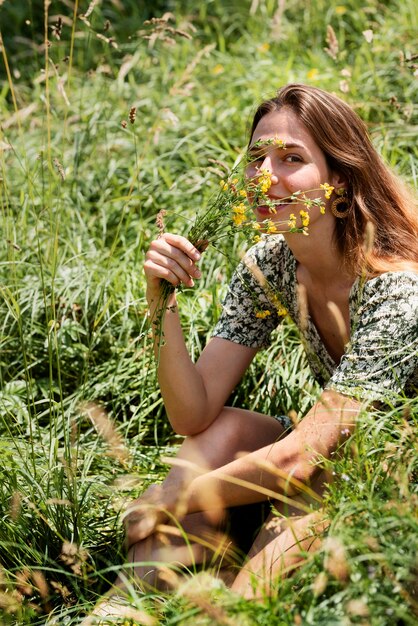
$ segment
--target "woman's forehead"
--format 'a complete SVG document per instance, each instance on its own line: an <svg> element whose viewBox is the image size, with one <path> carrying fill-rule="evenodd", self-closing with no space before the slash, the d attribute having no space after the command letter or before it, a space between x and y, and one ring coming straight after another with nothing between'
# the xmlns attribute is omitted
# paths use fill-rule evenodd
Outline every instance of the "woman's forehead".
<svg viewBox="0 0 418 626"><path fill-rule="evenodd" d="M251 145L258 141L280 140L284 142L287 147L304 147L309 148L317 144L308 130L295 112L288 108L282 108L282 109L268 113L260 119L254 131L251 141Z"/></svg>

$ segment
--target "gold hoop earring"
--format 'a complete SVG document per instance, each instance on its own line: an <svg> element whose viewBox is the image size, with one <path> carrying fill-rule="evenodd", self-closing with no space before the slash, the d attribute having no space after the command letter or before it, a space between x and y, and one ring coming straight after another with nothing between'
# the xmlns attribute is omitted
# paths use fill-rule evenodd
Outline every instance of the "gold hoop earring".
<svg viewBox="0 0 418 626"><path fill-rule="evenodd" d="M333 215L337 218L342 219L346 218L350 211L350 206L348 202L347 193L346 189L340 188L336 191L337 197L331 204L331 211ZM338 208L342 203L347 208Z"/></svg>

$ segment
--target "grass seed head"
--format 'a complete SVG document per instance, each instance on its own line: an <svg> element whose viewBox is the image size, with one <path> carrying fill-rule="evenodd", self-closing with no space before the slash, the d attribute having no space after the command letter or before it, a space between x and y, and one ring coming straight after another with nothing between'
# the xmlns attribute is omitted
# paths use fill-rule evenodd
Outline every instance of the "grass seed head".
<svg viewBox="0 0 418 626"><path fill-rule="evenodd" d="M137 107L133 106L130 108L129 115L129 120L131 124L134 124L136 117L136 108Z"/></svg>
<svg viewBox="0 0 418 626"><path fill-rule="evenodd" d="M13 521L17 521L18 520L21 509L21 500L22 498L20 492L16 491L15 491L12 496L10 504L10 516Z"/></svg>
<svg viewBox="0 0 418 626"><path fill-rule="evenodd" d="M325 540L323 545L325 552L324 567L334 578L341 582L346 582L348 579L350 570L346 555L345 547L341 540L335 537L328 536Z"/></svg>
<svg viewBox="0 0 418 626"><path fill-rule="evenodd" d="M22 570L16 573L16 588L20 594L24 595L29 596L33 594L33 587L30 581L31 574L29 568L26 567Z"/></svg>
<svg viewBox="0 0 418 626"><path fill-rule="evenodd" d="M104 408L97 403L89 402L81 405L81 412L88 416L92 422L98 433L108 445L108 449L107 454L123 463L127 462L129 458L129 453L120 434L117 431L113 423Z"/></svg>
<svg viewBox="0 0 418 626"><path fill-rule="evenodd" d="M369 616L369 610L367 605L364 599L358 598L357 599L353 599L348 602L346 606L347 613L353 616L365 617Z"/></svg>
<svg viewBox="0 0 418 626"><path fill-rule="evenodd" d="M334 60L336 61L339 50L339 46L337 37L333 28L329 23L327 26L326 42L328 46L324 48L325 52Z"/></svg>
<svg viewBox="0 0 418 626"><path fill-rule="evenodd" d="M32 572L32 579L34 587L38 590L41 599L45 605L46 610L49 610L49 604L48 600L49 596L49 587L46 579L43 573L37 569Z"/></svg>
<svg viewBox="0 0 418 626"><path fill-rule="evenodd" d="M318 575L315 579L312 586L312 590L314 595L318 597L319 596L324 592L327 586L328 582L328 577L326 573L322 571Z"/></svg>

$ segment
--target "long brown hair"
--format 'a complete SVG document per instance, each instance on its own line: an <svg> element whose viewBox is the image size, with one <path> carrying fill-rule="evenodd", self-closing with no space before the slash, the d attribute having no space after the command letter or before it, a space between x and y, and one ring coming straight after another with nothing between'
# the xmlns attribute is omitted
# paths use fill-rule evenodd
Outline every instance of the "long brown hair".
<svg viewBox="0 0 418 626"><path fill-rule="evenodd" d="M301 84L289 84L279 90L276 96L260 104L253 118L250 139L261 117L286 106L296 113L325 155L329 168L345 177L348 188L349 213L345 219L337 219L335 235L338 247L343 256L347 269L357 275L365 272L372 277L388 271L409 270L418 271L418 210L416 200L403 183L385 164L371 143L365 124L349 106L339 98L323 90ZM373 239L366 236L372 229ZM367 229L367 224L372 224L371 228Z"/></svg>

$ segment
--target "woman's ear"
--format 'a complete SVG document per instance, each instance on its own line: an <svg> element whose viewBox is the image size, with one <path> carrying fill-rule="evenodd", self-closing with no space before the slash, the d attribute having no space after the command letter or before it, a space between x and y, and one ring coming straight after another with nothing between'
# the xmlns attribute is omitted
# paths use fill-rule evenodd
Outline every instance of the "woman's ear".
<svg viewBox="0 0 418 626"><path fill-rule="evenodd" d="M331 176L331 180L330 184L336 189L343 187L348 190L348 182L346 176L341 173L342 172L333 171Z"/></svg>

